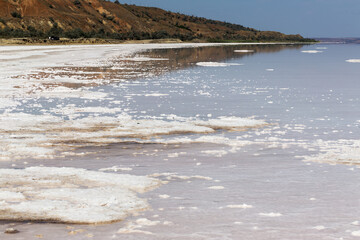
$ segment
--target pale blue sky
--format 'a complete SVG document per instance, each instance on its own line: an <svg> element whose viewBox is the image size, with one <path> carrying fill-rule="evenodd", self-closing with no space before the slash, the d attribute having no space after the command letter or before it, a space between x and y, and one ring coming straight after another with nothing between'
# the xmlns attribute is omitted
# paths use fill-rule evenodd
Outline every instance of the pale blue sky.
<svg viewBox="0 0 360 240"><path fill-rule="evenodd" d="M299 33L306 37L360 37L360 0L221 0L223 1L215 0L118 0L122 3L159 7L164 9L182 13L235 23L261 30L273 30L283 32L288 34Z"/></svg>

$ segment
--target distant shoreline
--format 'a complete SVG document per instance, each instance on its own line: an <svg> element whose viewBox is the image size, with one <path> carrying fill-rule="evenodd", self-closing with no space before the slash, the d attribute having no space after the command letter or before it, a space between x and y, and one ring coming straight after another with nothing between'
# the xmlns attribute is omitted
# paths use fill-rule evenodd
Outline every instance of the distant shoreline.
<svg viewBox="0 0 360 240"><path fill-rule="evenodd" d="M278 42L280 41L274 42L269 41L267 42L250 42L228 41L215 42L201 41L182 41L179 39L159 39L137 40L119 40L113 39L91 38L83 38L75 39L61 38L58 40L43 39L33 38L0 38L0 46L35 45L90 45L113 44L152 44L152 43L156 44L177 43L223 43L246 44L260 44L258 43L267 44L265 43L272 44L300 44L304 45L317 43L315 42Z"/></svg>
<svg viewBox="0 0 360 240"><path fill-rule="evenodd" d="M360 44L360 38L352 37L353 38L350 37L346 38L313 38L316 40L322 43L342 44Z"/></svg>
<svg viewBox="0 0 360 240"><path fill-rule="evenodd" d="M147 40L128 40L130 41L122 40L111 39L91 38L85 38L73 39L61 38L58 40L43 39L33 38L0 38L0 46L17 45L78 45L85 44L83 45L113 44L136 43L180 43L183 41L176 39L167 39Z"/></svg>

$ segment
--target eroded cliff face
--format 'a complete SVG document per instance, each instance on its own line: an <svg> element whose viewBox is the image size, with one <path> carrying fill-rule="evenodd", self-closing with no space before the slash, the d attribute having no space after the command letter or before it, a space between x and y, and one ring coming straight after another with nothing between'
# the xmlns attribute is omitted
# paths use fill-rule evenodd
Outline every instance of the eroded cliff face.
<svg viewBox="0 0 360 240"><path fill-rule="evenodd" d="M184 40L201 39L236 40L253 41L266 41L270 40L281 41L296 41L304 39L299 35L287 35L277 32L264 32L238 25L175 13L156 8L142 7L133 5L121 4L108 1L90 0L0 0L0 37L13 37L27 35L31 37L42 36L48 35L52 33L56 35L65 35L66 31L70 37L84 36L88 33L88 36L108 36L122 39L177 38Z"/></svg>
<svg viewBox="0 0 360 240"><path fill-rule="evenodd" d="M96 0L85 1L81 0L77 1L65 0L46 0L42 1L38 0L20 0L16 1L6 0L1 0L0 3L2 23L3 27L7 26L14 29L22 29L30 26L36 28L37 30L48 31L53 27L55 23L64 30L70 30L78 28L84 31L90 31L101 27L107 30L117 31L123 28L127 25L124 21L120 21L119 17L113 15L103 4ZM127 11L119 5L115 5L116 8L122 8L121 11ZM110 9L114 7L109 5ZM107 18L112 18L112 21L111 21Z"/></svg>

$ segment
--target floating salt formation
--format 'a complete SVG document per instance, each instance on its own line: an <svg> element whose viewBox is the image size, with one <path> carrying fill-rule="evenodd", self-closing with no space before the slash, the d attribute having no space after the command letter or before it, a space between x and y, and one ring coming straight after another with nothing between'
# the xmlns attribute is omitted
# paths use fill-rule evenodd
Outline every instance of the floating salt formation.
<svg viewBox="0 0 360 240"><path fill-rule="evenodd" d="M321 53L324 51L314 50L305 50L300 52L304 53L308 53L312 54L317 53Z"/></svg>
<svg viewBox="0 0 360 240"><path fill-rule="evenodd" d="M20 232L16 229L14 228L8 228L6 229L5 229L4 233L7 234L15 234Z"/></svg>
<svg viewBox="0 0 360 240"><path fill-rule="evenodd" d="M277 213L271 212L269 213L259 213L260 216L269 217L279 217L283 215L281 213Z"/></svg>
<svg viewBox="0 0 360 240"><path fill-rule="evenodd" d="M253 206L251 205L245 204L242 204L238 205L228 205L225 207L235 209L237 208L240 209L246 209L253 208Z"/></svg>
<svg viewBox="0 0 360 240"><path fill-rule="evenodd" d="M212 62L200 62L196 63L197 66L210 67L219 67L236 66L240 66L244 64L234 63L228 63Z"/></svg>
<svg viewBox="0 0 360 240"><path fill-rule="evenodd" d="M253 127L262 127L268 124L265 121L245 118L233 117L222 117L205 120L199 120L191 118L179 118L179 120L167 121L155 119L136 119L124 113L113 117L97 117L91 116L79 118L68 110L70 120L65 120L60 117L48 114L39 115L35 115L23 113L8 113L0 114L0 144L0 160L20 159L29 157L44 158L51 158L55 157L57 151L61 151L65 157L67 152L78 146L85 146L102 145L112 143L125 142L130 140L134 141L141 139L155 137L163 135L172 135L190 133L204 134L209 133L214 133L218 130L241 131Z"/></svg>
<svg viewBox="0 0 360 240"><path fill-rule="evenodd" d="M353 63L360 63L360 59L350 59L346 60L346 62Z"/></svg>
<svg viewBox="0 0 360 240"><path fill-rule="evenodd" d="M91 224L112 222L122 220L131 214L149 208L146 200L139 198L136 193L142 193L154 189L162 183L158 180L150 177L119 174L90 171L84 169L76 168L38 167L32 167L23 169L0 169L0 185L3 186L0 190L0 198L1 196L0 209L1 213L0 220L21 221L46 221L68 223L74 223Z"/></svg>
<svg viewBox="0 0 360 240"><path fill-rule="evenodd" d="M234 50L235 53L249 53L254 52L254 50Z"/></svg>

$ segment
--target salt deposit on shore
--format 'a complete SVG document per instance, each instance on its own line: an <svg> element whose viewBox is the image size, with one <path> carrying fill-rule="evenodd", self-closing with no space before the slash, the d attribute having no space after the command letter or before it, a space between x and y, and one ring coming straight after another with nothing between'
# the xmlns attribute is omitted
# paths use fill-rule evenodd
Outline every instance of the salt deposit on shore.
<svg viewBox="0 0 360 240"><path fill-rule="evenodd" d="M0 185L3 186L0 191L1 204L0 202L1 220L24 221L45 221L69 223L104 223L122 220L130 214L138 211L147 209L148 205L146 201L138 197L136 193L142 193L155 188L161 184L161 182L153 178L142 176L125 175L88 171L84 169L72 168L62 168L32 167L24 169L0 169Z"/></svg>
<svg viewBox="0 0 360 240"><path fill-rule="evenodd" d="M66 156L72 150L78 147L87 146L97 146L112 143L118 143L130 141L140 141L140 139L147 139L164 135L171 135L191 133L199 134L214 133L218 130L240 131L249 128L263 127L268 124L264 121L260 120L232 117L222 117L215 119L204 120L188 119L184 117L182 121L168 121L153 119L135 119L126 114L120 114L115 117L90 117L76 118L77 115L70 117L72 112L70 109L63 109L72 120L65 120L62 118L48 114L40 115L34 115L22 113L5 113L0 116L0 132L2 135L0 138L0 151L1 155L0 160L11 160L26 158L30 157L35 158L52 158L56 156L58 151L60 155ZM83 109L83 111L103 111L103 109L96 108L94 109ZM74 112L78 112L75 107Z"/></svg>
<svg viewBox="0 0 360 240"><path fill-rule="evenodd" d="M76 146L93 145L98 145L124 141L124 138L138 139L182 133L210 133L220 129L227 130L242 130L249 127L264 126L265 122L256 120L236 118L232 119L228 118L201 120L196 119L179 121L147 120L135 119L124 113L126 110L116 107L81 107L71 104L65 105L59 104L49 109L42 106L59 100L80 99L85 102L96 100L101 101L109 99L109 93L97 91L93 91L92 87L119 81L131 77L150 75L150 71L144 73L135 71L136 67L132 62L161 61L169 61L165 58L152 58L141 56L139 52L152 49L191 48L205 46L218 46L222 44L128 44L127 45L51 46L0 46L2 54L0 61L3 70L0 74L0 112L1 133L0 142L0 160L13 160L31 157L38 158L54 158L58 152L68 155ZM27 113L15 111L18 106L26 104L35 99L45 102L29 104L30 108L41 108L41 113ZM115 76L107 77L100 68L124 68L133 70ZM156 93L144 93L144 97L165 97L169 94ZM221 66L240 65L230 63L211 63L210 66ZM98 114L112 114L112 117L99 117ZM95 72L92 68L97 68L101 72Z"/></svg>
<svg viewBox="0 0 360 240"><path fill-rule="evenodd" d="M220 58L212 57L214 48L194 50L139 52L154 47L145 45L106 46L36 47L28 52L14 48L5 55L27 54L20 60L15 57L0 60L0 64L10 71L1 72L0 83L0 139L1 169L0 211L4 212L3 230L13 228L19 230L15 238L74 239L225 239L297 239L299 235L307 239L345 239L357 236L359 215L357 184L360 176L357 167L342 164L359 165L359 126L358 68L344 61L350 57L349 52L338 49L347 46L332 46L323 54L306 55L300 52L300 47L282 48L287 50L280 53L276 47L254 48L257 54L236 54L233 47L221 48ZM244 66L204 67L195 63L211 61L216 65L244 63ZM192 59L177 69L178 60L190 54ZM51 224L50 221L65 223L114 223L93 225ZM189 45L167 45L163 48L195 46ZM335 57L322 62L327 55ZM305 45L304 50L317 48ZM339 68L328 68L329 63ZM342 75L342 82L335 78ZM36 56L36 51L45 52ZM47 223L36 223L36 219Z"/></svg>

